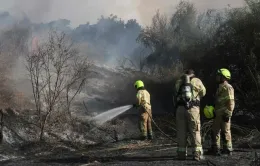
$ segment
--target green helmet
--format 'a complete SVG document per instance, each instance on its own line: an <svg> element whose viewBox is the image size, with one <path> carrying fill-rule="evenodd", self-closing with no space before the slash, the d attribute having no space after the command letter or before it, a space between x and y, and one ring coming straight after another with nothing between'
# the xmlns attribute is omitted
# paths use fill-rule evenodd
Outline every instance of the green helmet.
<svg viewBox="0 0 260 166"><path fill-rule="evenodd" d="M140 80L137 80L134 85L135 88L138 89L142 87L144 87L144 83Z"/></svg>
<svg viewBox="0 0 260 166"><path fill-rule="evenodd" d="M217 73L222 75L223 76L227 79L230 80L231 78L231 74L229 70L224 68L222 68L218 70Z"/></svg>
<svg viewBox="0 0 260 166"><path fill-rule="evenodd" d="M210 119L214 117L214 107L213 106L209 106L207 105L205 106L203 111L206 118Z"/></svg>

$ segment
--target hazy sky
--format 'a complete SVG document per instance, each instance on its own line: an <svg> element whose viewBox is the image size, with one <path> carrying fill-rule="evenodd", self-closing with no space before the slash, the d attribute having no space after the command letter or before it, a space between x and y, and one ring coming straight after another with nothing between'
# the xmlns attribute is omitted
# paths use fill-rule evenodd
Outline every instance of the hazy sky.
<svg viewBox="0 0 260 166"><path fill-rule="evenodd" d="M35 22L44 22L61 18L65 18L70 20L73 27L88 22L93 23L102 15L106 16L112 13L115 14L124 19L134 18L138 20L141 24L146 25L150 23L152 17L158 8L162 12L170 14L173 13L176 5L180 0L0 0L0 11L10 11L15 13L24 12ZM244 0L188 0L193 2L200 11L206 10L208 8L220 8L227 7L227 4L229 4L233 7L238 7L244 4Z"/></svg>

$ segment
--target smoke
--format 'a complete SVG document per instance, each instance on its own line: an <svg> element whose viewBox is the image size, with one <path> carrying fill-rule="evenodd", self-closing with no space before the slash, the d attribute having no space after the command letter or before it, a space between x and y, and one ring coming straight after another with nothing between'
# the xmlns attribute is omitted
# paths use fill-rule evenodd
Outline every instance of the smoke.
<svg viewBox="0 0 260 166"><path fill-rule="evenodd" d="M1 2L5 0L0 0L1 4L4 4L8 5L9 3L10 7L8 10L10 13L18 19L22 19L25 17L27 17L34 22L39 22L44 21L47 17L48 19L48 13L52 12L51 11L51 0L43 0L45 1L39 0L25 0L21 1L17 0L13 0L9 2Z"/></svg>
<svg viewBox="0 0 260 166"><path fill-rule="evenodd" d="M0 14L0 20L1 26L7 23L12 24L18 20L22 20L25 18L35 23L45 22L47 24L40 24L34 27L36 32L31 32L40 38L39 35L43 31L54 25L72 34L75 39L79 42L84 38L82 42L95 49L93 55L99 54L105 59L104 63L116 64L120 56L124 56L128 58L132 55L139 55L140 53L136 51L139 47L135 40L139 33L141 28L137 24L139 23L144 26L150 24L152 18L157 10L168 15L174 14L176 5L181 1L179 0L123 0L78 0L76 1L68 0L8 0L8 1L0 0L1 5L0 9L11 13L17 19L13 20L7 13ZM30 92L30 85L27 80L23 80L26 76L25 63L23 59L19 57L11 75L13 75L15 86L19 91ZM244 0L220 0L216 1L202 0L190 0L190 2L194 2L196 8L201 11L211 8L221 8L225 7L229 4L233 7L237 7L242 5ZM138 28L128 28L128 30L121 30L121 25L107 21L94 25L100 17L101 15L108 16L112 14L116 15L124 20L132 19L136 19L138 23L132 24ZM71 26L78 28L72 29L68 27L71 22ZM88 26L85 22L89 22L93 25ZM53 21L53 20L64 19L68 19L66 20ZM28 20L25 24L31 24ZM85 24L79 27L78 24ZM88 51L90 50L88 46Z"/></svg>
<svg viewBox="0 0 260 166"><path fill-rule="evenodd" d="M16 16L21 16L21 13L25 14L34 22L46 22L63 18L70 20L73 27L86 23L86 22L95 23L100 16L101 15L107 15L114 14L125 20L132 18L137 19L140 24L145 25L150 24L151 19L157 9L159 9L162 13L171 14L175 11L175 7L181 0L160 0L162 1L154 0L108 0L79 0L75 1L69 0L15 0L0 0L2 10L11 10L15 13L20 13ZM209 8L220 8L227 7L228 3L232 7L242 6L245 0L220 0L216 1L208 0L186 0L195 4L196 8L201 11L205 10Z"/></svg>
<svg viewBox="0 0 260 166"><path fill-rule="evenodd" d="M162 13L168 15L172 15L175 11L176 5L182 0L160 0L162 1L154 0L133 0L134 3L139 5L136 5L136 9L138 13L139 17L138 19L142 25L148 25L151 23L151 19L155 12L158 10ZM220 0L216 1L208 0L185 0L194 3L194 4L197 10L202 12L210 8L220 9L229 6L227 5L231 5L231 7L238 7L243 5L244 0Z"/></svg>

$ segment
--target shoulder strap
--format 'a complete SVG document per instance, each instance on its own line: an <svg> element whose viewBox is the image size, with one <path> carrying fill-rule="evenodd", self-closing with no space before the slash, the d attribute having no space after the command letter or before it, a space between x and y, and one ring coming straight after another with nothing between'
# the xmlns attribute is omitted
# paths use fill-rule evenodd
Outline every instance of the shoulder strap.
<svg viewBox="0 0 260 166"><path fill-rule="evenodd" d="M181 93L181 90L184 85L184 76L182 76L180 80L181 80L181 81L177 94L178 97Z"/></svg>

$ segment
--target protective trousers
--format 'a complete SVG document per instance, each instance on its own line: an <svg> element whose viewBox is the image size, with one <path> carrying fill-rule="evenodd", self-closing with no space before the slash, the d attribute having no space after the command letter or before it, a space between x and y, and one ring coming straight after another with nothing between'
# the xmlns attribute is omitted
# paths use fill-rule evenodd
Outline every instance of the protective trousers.
<svg viewBox="0 0 260 166"><path fill-rule="evenodd" d="M224 111L218 111L217 113L216 111L216 116L213 122L212 129L212 145L214 149L219 150L221 147L220 140L222 137L223 143L223 149L231 151L233 150L232 145L231 129L231 121L230 117L228 122L224 122L223 117L223 115Z"/></svg>
<svg viewBox="0 0 260 166"><path fill-rule="evenodd" d="M140 130L143 138L144 137L152 137L153 134L152 129L152 122L151 117L152 119L152 113L151 109L146 109L142 108L140 118Z"/></svg>
<svg viewBox="0 0 260 166"><path fill-rule="evenodd" d="M178 147L177 152L179 156L187 155L187 136L189 131L191 134L192 147L195 148L192 150L203 153L202 149L201 140L201 135L200 130L201 126L200 119L200 111L199 107L193 107L190 109L188 110L184 108L186 107L180 106L179 106L176 113L177 137Z"/></svg>

